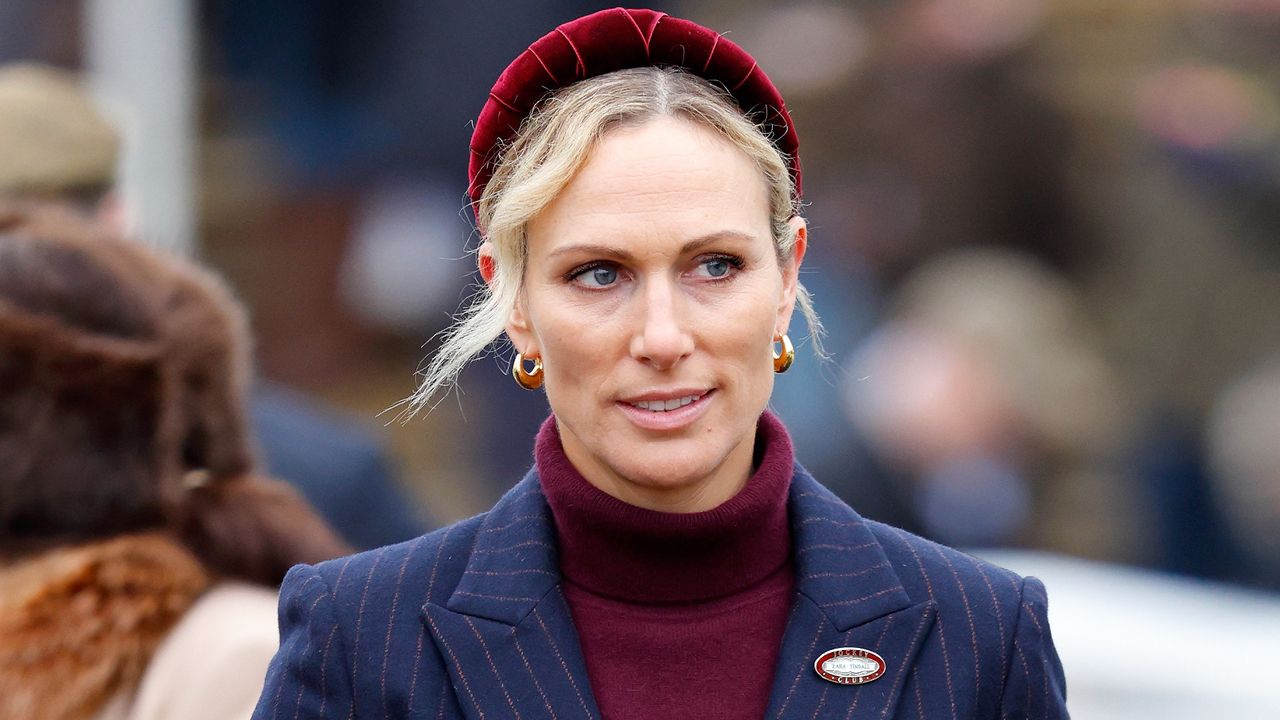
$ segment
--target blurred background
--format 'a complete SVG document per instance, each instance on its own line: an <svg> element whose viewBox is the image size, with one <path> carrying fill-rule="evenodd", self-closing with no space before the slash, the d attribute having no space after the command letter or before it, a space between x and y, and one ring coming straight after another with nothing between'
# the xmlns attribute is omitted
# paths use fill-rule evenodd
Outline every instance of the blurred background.
<svg viewBox="0 0 1280 720"><path fill-rule="evenodd" d="M801 342L796 366L778 381L773 404L793 433L801 462L863 514L962 547L1016 549L1029 556L1146 568L1136 577L1235 593L1280 636L1280 0L871 0L819 1L689 0L649 4L722 31L755 55L787 99L801 137L812 245L803 275L828 330L826 363ZM0 0L0 62L37 61L83 72L124 140L120 192L126 216L142 239L193 255L225 274L251 309L266 406L257 416L266 433L303 413L320 431L269 455L277 474L304 476L326 445L350 441L375 449L366 462L391 484L380 500L333 490L340 511L369 503L368 514L345 526L356 545L380 544L484 510L525 472L546 401L510 382L507 346L471 366L456 392L406 424L385 410L413 392L416 370L477 280L470 251L479 243L464 196L470 126L504 64L557 23L614 4L567 0L365 0ZM1088 582L1071 576L1074 587L1049 587L1065 613ZM1053 621L1070 672L1069 635L1076 626ZM393 504L414 517L379 520L379 509Z"/></svg>

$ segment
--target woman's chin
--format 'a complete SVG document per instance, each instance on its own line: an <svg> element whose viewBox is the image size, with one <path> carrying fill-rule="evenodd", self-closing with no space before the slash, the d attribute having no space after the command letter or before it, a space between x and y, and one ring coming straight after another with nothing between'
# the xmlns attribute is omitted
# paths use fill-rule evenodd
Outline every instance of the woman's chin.
<svg viewBox="0 0 1280 720"><path fill-rule="evenodd" d="M647 458L641 455L634 455L613 465L612 470L618 484L616 495L626 502L651 509L686 512L710 509L731 497L739 489L738 482L733 482L733 487L720 487L731 479L721 477L717 471L721 465L714 457L673 457L667 453ZM712 503L709 508L700 506Z"/></svg>

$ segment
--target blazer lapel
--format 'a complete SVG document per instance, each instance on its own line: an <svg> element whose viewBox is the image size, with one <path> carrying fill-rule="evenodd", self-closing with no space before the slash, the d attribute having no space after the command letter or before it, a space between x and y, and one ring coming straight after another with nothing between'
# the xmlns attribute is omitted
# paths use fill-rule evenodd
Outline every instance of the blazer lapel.
<svg viewBox="0 0 1280 720"><path fill-rule="evenodd" d="M861 517L797 466L790 496L797 594L783 640L766 718L887 718L893 716L903 686L936 615L932 601L912 603L879 544ZM572 719L599 718L569 609L561 592L553 522L535 476L531 472L485 516L463 577L445 606L429 603L423 609L424 621L449 671L460 704L469 718ZM874 651L886 661L885 676L864 685L839 685L822 680L813 669L817 656L829 649L850 646Z"/></svg>
<svg viewBox="0 0 1280 720"><path fill-rule="evenodd" d="M812 478L797 464L790 496L796 575L797 597L786 629L766 718L885 718L893 716L904 682L936 614L932 601L912 603L877 540L860 516ZM884 659L887 669L881 678L862 685L838 685L824 680L815 672L814 661L825 651L840 647L857 647L875 652Z"/></svg>
<svg viewBox="0 0 1280 720"><path fill-rule="evenodd" d="M574 720L599 717L567 603L561 593L553 522L535 475L531 472L493 508L481 524L467 567L455 591L444 606L428 603L423 609L424 620L450 673L462 709L474 720L500 718Z"/></svg>

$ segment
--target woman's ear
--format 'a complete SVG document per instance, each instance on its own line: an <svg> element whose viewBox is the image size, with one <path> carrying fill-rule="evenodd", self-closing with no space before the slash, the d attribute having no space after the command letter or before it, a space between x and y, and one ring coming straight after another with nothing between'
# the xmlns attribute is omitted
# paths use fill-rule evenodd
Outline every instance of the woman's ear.
<svg viewBox="0 0 1280 720"><path fill-rule="evenodd" d="M522 353L528 358L540 357L540 353L537 340L529 319L523 292L518 292L513 306L504 328L509 339L518 352ZM498 269L492 244L485 240L477 252L478 269L484 282L492 289Z"/></svg>
<svg viewBox="0 0 1280 720"><path fill-rule="evenodd" d="M486 285L492 285L496 269L496 264L493 252L493 245L486 239L477 251L477 261L480 274Z"/></svg>
<svg viewBox="0 0 1280 720"><path fill-rule="evenodd" d="M776 327L779 334L786 333L794 310L799 286L798 274L807 249L807 223L801 216L795 215L787 222L795 239L788 257L783 259L780 269L783 281L779 301Z"/></svg>
<svg viewBox="0 0 1280 720"><path fill-rule="evenodd" d="M540 347L532 325L529 320L524 294L519 293L505 326L505 331L516 350L529 359L540 357Z"/></svg>

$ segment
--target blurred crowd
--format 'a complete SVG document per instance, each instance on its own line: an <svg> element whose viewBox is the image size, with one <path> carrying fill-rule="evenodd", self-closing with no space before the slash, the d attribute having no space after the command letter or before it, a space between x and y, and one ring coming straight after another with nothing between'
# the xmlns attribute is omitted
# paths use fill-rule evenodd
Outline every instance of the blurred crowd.
<svg viewBox="0 0 1280 720"><path fill-rule="evenodd" d="M956 546L1038 548L1280 590L1280 228L1280 3L1273 0L862 0L787 2L689 0L652 4L721 30L754 52L789 102L800 133L811 241L803 275L827 329L825 360L803 343L794 369L778 381L773 404L793 432L799 460L863 514ZM223 274L251 311L258 375L251 402L269 471L294 482L355 546L379 545L484 509L526 471L545 400L510 383L506 346L467 371L457 392L406 424L384 411L412 392L415 370L474 283L476 234L464 198L469 127L505 61L535 39L529 33L612 3L389 0L368 3L207 0L198 3L198 259ZM78 0L6 0L0 7L0 62L34 61L84 70ZM0 100L0 153L16 114Z"/></svg>

